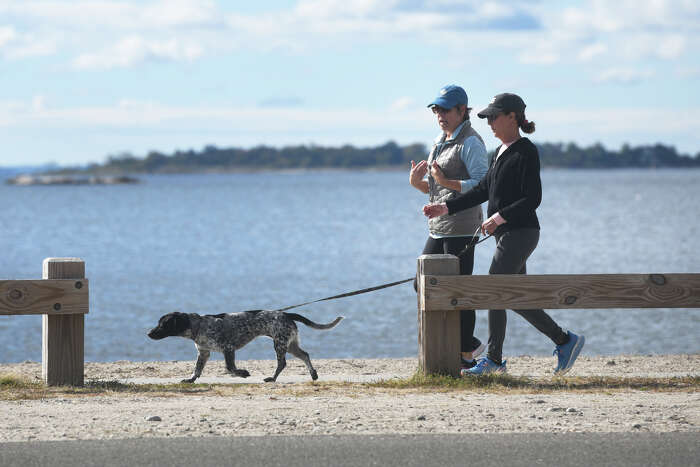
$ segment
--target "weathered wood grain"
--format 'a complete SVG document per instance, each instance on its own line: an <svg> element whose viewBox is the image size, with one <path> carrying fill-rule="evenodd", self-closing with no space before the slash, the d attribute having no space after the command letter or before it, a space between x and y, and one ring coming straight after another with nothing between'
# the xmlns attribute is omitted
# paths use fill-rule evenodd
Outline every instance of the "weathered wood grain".
<svg viewBox="0 0 700 467"><path fill-rule="evenodd" d="M8 280L0 281L0 315L18 315L41 314L61 315L72 314L85 314L89 312L88 279L73 280L69 279L61 280Z"/></svg>
<svg viewBox="0 0 700 467"><path fill-rule="evenodd" d="M448 374L459 377L460 365L460 314L451 311L434 309L428 313L420 307L420 298L423 294L419 293L418 327L419 347L419 367L424 374ZM423 255L418 258L418 276L438 274L442 277L451 277L444 274L459 274L459 263L457 257L450 255Z"/></svg>
<svg viewBox="0 0 700 467"><path fill-rule="evenodd" d="M473 276L427 275L420 279L425 295L418 303L425 311L438 310L483 309L531 309L536 308L555 309L648 308L700 308L700 274L659 274L604 274L582 275L489 275Z"/></svg>
<svg viewBox="0 0 700 467"><path fill-rule="evenodd" d="M84 382L84 314L68 314L64 315L44 314L42 318L42 375L47 385L54 386L65 385L82 386ZM43 263L43 271L42 278L47 280L64 279L71 279L76 284L85 280L85 262L79 258L46 258Z"/></svg>

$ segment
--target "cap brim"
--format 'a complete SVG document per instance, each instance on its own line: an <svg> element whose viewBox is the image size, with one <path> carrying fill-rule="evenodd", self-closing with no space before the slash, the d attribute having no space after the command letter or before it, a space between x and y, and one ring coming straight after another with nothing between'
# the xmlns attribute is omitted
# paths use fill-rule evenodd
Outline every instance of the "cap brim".
<svg viewBox="0 0 700 467"><path fill-rule="evenodd" d="M498 108L491 105L476 114L480 118L484 118L497 115L501 113L501 109Z"/></svg>
<svg viewBox="0 0 700 467"><path fill-rule="evenodd" d="M446 109L450 109L456 105L456 104L448 100L443 97L439 97L434 100L434 101L430 103L427 107L430 108L434 106L438 106Z"/></svg>

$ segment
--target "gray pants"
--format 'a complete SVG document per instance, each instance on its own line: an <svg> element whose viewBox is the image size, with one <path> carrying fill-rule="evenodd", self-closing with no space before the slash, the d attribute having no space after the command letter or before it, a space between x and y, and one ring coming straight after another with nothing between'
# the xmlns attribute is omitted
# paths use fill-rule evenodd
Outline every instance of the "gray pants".
<svg viewBox="0 0 700 467"><path fill-rule="evenodd" d="M526 274L526 261L537 245L539 240L539 229L529 228L512 230L496 236L497 245L488 274ZM507 319L505 310L489 310L489 336L487 357L500 365L502 361L502 349L505 336ZM568 340L568 336L557 324L552 318L541 309L532 310L512 310L520 315L541 332L547 336L557 345L565 344Z"/></svg>

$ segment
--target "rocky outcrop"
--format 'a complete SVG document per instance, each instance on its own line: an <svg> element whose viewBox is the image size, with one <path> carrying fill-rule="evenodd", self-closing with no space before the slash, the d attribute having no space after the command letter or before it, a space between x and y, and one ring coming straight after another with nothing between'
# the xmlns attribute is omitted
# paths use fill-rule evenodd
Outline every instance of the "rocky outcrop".
<svg viewBox="0 0 700 467"><path fill-rule="evenodd" d="M19 175L8 179L7 178L6 183L12 185L26 186L31 185L105 185L128 184L139 183L139 179L127 176L83 176L57 175Z"/></svg>

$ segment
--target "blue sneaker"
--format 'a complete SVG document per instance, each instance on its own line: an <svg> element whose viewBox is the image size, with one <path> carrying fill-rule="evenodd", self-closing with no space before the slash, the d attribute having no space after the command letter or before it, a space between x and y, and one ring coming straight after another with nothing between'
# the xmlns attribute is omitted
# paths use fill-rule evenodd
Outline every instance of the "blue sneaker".
<svg viewBox="0 0 700 467"><path fill-rule="evenodd" d="M474 375L478 376L493 373L506 373L506 360L500 366L487 357L478 360L476 365L472 368L466 369L461 370L461 376L470 376Z"/></svg>
<svg viewBox="0 0 700 467"><path fill-rule="evenodd" d="M561 345L557 345L552 355L558 355L558 364L554 371L554 375L562 375L568 372L576 360L585 342L585 337L577 335L568 330L569 341L565 344Z"/></svg>
<svg viewBox="0 0 700 467"><path fill-rule="evenodd" d="M468 369L474 367L477 363L476 358L483 353L486 348L487 347L476 338L474 338L475 342L479 342L478 343L477 347L468 353L470 358L466 359L462 354L460 354L461 364L461 370Z"/></svg>

